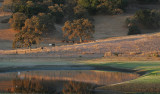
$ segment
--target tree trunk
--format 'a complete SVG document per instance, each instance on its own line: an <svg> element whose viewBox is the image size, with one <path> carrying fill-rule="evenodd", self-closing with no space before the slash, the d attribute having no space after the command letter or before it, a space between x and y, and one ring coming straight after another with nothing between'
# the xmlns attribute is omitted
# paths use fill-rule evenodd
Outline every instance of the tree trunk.
<svg viewBox="0 0 160 94"><path fill-rule="evenodd" d="M29 49L31 52L31 47L29 45Z"/></svg>
<svg viewBox="0 0 160 94"><path fill-rule="evenodd" d="M80 39L80 43L84 42L83 41L81 36Z"/></svg>

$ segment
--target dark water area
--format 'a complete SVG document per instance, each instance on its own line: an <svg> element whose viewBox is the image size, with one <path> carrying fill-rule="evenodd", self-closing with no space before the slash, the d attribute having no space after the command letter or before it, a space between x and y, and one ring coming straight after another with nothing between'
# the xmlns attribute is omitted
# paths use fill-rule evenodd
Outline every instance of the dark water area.
<svg viewBox="0 0 160 94"><path fill-rule="evenodd" d="M101 86L119 83L126 81L127 81L138 78L140 76L137 74L132 73L114 72L105 71L89 70L43 70L39 71L32 71L16 72L0 73L0 93L26 93L31 94L29 93L36 94L74 94L95 94L94 89L99 86Z"/></svg>

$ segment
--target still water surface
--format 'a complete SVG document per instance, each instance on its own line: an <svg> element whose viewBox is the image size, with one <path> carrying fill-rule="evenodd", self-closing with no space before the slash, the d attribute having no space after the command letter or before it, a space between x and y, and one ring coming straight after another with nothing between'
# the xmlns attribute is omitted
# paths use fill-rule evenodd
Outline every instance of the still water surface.
<svg viewBox="0 0 160 94"><path fill-rule="evenodd" d="M71 93L86 94L91 94L95 87L100 86L114 84L130 80L135 79L140 76L137 74L132 73L112 72L106 71L86 70L57 70L59 71L53 70L43 70L39 71L32 71L16 72L4 73L0 73L0 92L21 93L38 93L57 94Z"/></svg>

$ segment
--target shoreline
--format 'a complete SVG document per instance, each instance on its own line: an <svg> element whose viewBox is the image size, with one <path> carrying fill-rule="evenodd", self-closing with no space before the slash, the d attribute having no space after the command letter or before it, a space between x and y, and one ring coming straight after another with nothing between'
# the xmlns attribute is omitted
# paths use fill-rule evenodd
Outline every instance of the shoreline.
<svg viewBox="0 0 160 94"><path fill-rule="evenodd" d="M76 60L80 61L79 60L85 61L86 60L92 60L101 61L112 62L125 61L123 62L128 61L153 61L157 62L155 61L160 61L160 57L158 56L137 56L139 55L131 56L109 56L105 57L101 55L100 56L94 55L96 54L92 55L79 55L75 56L77 55L71 56L66 56L64 57L60 56L54 57L56 56L47 56L43 55L41 56L29 54L27 55L0 55L0 60L4 60L7 59L5 60L12 59L44 59L42 58L47 59L51 59L66 60L70 60L68 61L73 60L75 61Z"/></svg>
<svg viewBox="0 0 160 94"><path fill-rule="evenodd" d="M100 64L100 65L97 64L93 62L92 61L100 62L97 60L101 60L103 59L95 58L61 58L43 57L15 57L0 57L0 65L3 65L0 68L0 73L2 72L6 72L23 71L41 70L93 70L110 71L114 71L130 73L136 73L142 75L143 75L147 72L145 71L138 70L126 68L121 68L109 66L104 66ZM118 62L116 61L106 61L109 62ZM84 63L86 62L91 62L93 63ZM122 62L124 62L123 60Z"/></svg>
<svg viewBox="0 0 160 94"><path fill-rule="evenodd" d="M135 73L140 75L141 76L145 74L147 72L145 71L141 71L141 72L138 70L127 69L123 68L119 68L107 66L104 67L92 65L38 65L34 66L29 66L13 67L8 67L2 68L0 69L0 73L13 72L29 71L35 71L39 70L37 71L50 70L88 70L107 71L119 72L130 73Z"/></svg>

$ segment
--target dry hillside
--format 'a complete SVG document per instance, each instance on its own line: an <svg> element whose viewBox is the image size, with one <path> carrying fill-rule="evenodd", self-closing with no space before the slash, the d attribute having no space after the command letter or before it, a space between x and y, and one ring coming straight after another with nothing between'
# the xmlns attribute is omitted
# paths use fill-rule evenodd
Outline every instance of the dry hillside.
<svg viewBox="0 0 160 94"><path fill-rule="evenodd" d="M27 49L9 50L0 50L0 53L3 57L4 53L6 55L8 54L16 56L16 55L21 54L23 54L20 56L33 56L52 57L102 57L105 55L106 57L111 56L143 56L147 57L158 56L160 55L160 33L156 33L154 34L150 34L140 35L121 37L111 38L100 40L98 40L94 42L80 44L68 45L52 47L44 47L44 49L36 48L38 49L32 49L31 51Z"/></svg>
<svg viewBox="0 0 160 94"><path fill-rule="evenodd" d="M96 20L94 22L96 31L94 35L94 40L102 40L91 43L83 44L78 44L67 46L62 46L64 45L68 45L70 44L58 43L55 44L59 46L58 47L52 48L45 48L48 50L52 50L54 53L57 52L57 54L54 54L55 56L61 56L62 53L71 53L75 54L74 51L78 53L85 54L91 54L92 52L92 55L96 53L103 53L99 56L103 56L105 52L112 52L125 53L129 51L133 52L156 51L157 51L159 44L158 37L155 38L154 37L150 39L148 36L155 36L155 34L153 35L147 35L123 37L121 36L126 36L128 31L128 30L125 24L125 19L130 16L132 16L135 12L137 10L143 8L148 8L152 7L153 8L160 9L159 6L160 5L145 5L141 6L133 4L128 7L126 13L119 15L109 15L111 16L103 15L99 15L92 17ZM12 40L14 39L14 35L17 33L10 29L10 28L8 23L2 23L1 21L2 21L9 18L11 14L1 12L0 15L0 43L1 43L0 48L2 50L8 50L12 49ZM45 47L48 46L49 43L53 43L56 41L61 41L62 35L61 26L62 28L63 24L61 25L55 25L56 28L58 32L47 37L41 45L41 46ZM159 32L160 30L148 30L144 28L142 29L143 33L145 33L154 32ZM107 39L105 38L109 38L110 37L120 37L118 38L113 38ZM141 48L143 47L143 43L145 45L144 48L147 48L145 49ZM152 47L148 46L150 45L149 43L153 44L152 45ZM52 57L53 53L51 51L51 55ZM158 33L157 33L156 37L157 36L160 34ZM2 53L4 52L2 51L1 51ZM105 39L103 40L100 39Z"/></svg>

